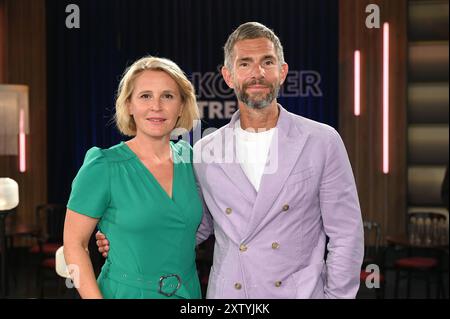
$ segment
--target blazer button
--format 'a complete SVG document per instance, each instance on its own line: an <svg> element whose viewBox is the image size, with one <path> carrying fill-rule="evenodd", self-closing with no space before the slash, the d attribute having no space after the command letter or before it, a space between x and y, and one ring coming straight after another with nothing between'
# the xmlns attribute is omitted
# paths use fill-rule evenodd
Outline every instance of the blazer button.
<svg viewBox="0 0 450 319"><path fill-rule="evenodd" d="M280 281L276 281L275 283L275 287L280 287L282 284L282 282Z"/></svg>
<svg viewBox="0 0 450 319"><path fill-rule="evenodd" d="M278 244L280 243L275 242L273 243L272 244L272 249L278 249L280 245Z"/></svg>
<svg viewBox="0 0 450 319"><path fill-rule="evenodd" d="M288 206L290 205L285 204L282 208L283 211L288 211L290 207Z"/></svg>
<svg viewBox="0 0 450 319"><path fill-rule="evenodd" d="M245 244L241 244L239 248L240 251L243 252L247 251L247 246Z"/></svg>
<svg viewBox="0 0 450 319"><path fill-rule="evenodd" d="M227 213L225 214L229 214L228 215L232 213L232 209L230 208L226 208L225 212Z"/></svg>
<svg viewBox="0 0 450 319"><path fill-rule="evenodd" d="M243 286L239 283L235 283L234 287L236 288L234 289L240 290L242 287Z"/></svg>

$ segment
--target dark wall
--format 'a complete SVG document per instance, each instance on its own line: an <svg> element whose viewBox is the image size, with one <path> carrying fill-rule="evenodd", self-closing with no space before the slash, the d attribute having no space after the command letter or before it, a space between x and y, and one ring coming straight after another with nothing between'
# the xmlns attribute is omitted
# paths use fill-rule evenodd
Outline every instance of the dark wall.
<svg viewBox="0 0 450 319"><path fill-rule="evenodd" d="M86 151L93 146L108 147L126 139L117 132L111 119L114 111L114 97L120 77L126 67L139 57L149 54L173 59L187 73L196 87L199 103L204 114L202 127L219 127L227 123L236 104L232 91L226 89L218 71L223 61L222 48L228 36L239 24L249 21L258 21L273 29L280 38L284 46L285 56L291 71L282 91L279 102L290 111L337 127L338 79L338 0L332 0L154 0L93 0L75 1L47 0L48 133L48 187L49 201L65 203L70 192L70 185L83 160ZM68 29L65 25L67 5L73 3L79 5L81 22L79 29ZM318 84L307 86L309 81Z"/></svg>

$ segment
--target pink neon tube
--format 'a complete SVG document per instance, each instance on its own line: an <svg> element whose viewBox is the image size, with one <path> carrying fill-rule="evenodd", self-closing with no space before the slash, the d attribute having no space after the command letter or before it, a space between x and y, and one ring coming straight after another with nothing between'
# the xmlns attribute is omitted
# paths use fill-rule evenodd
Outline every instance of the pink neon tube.
<svg viewBox="0 0 450 319"><path fill-rule="evenodd" d="M24 111L20 109L19 130L19 171L23 173L24 172L26 171L26 139L24 127Z"/></svg>
<svg viewBox="0 0 450 319"><path fill-rule="evenodd" d="M389 173L389 24L384 22L383 29L383 173Z"/></svg>
<svg viewBox="0 0 450 319"><path fill-rule="evenodd" d="M354 53L354 115L359 117L360 113L360 75L361 77L360 70L360 52L361 51L357 50Z"/></svg>

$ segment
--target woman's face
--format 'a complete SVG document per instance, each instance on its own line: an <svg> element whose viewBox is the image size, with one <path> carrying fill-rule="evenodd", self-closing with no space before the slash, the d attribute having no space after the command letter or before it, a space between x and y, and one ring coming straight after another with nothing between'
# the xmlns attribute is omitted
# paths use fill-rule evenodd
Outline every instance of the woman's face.
<svg viewBox="0 0 450 319"><path fill-rule="evenodd" d="M174 128L183 108L182 98L177 84L173 78L163 71L151 70L146 70L137 76L134 83L134 89L130 98L127 104L130 115L133 115L136 126L137 134L144 134L151 137L158 138L169 135Z"/></svg>

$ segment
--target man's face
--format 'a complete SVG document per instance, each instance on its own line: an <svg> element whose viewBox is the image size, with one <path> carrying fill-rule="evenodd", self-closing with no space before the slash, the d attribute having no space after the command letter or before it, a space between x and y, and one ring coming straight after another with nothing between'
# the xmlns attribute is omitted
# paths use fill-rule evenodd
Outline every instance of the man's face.
<svg viewBox="0 0 450 319"><path fill-rule="evenodd" d="M276 99L281 85L284 81L286 77L288 68L286 63L280 66L274 45L269 39L263 38L252 39L237 41L234 47L233 69L229 70L225 67L221 70L227 84L234 89L236 95L239 101L252 108L258 109L262 109L270 105Z"/></svg>

